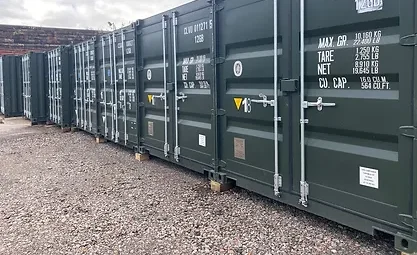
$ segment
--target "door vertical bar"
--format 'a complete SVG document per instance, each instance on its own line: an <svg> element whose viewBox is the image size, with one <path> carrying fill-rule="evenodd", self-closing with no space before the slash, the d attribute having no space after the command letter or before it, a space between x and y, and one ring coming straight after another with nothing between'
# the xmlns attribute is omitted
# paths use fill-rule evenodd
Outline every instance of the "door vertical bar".
<svg viewBox="0 0 417 255"><path fill-rule="evenodd" d="M172 22L173 28L173 58L174 80L174 88L175 98L174 102L175 108L174 110L175 114L175 144L174 157L177 162L179 161L180 149L179 143L178 118L178 87L177 66L177 30L177 19L176 14L177 13L173 12Z"/></svg>
<svg viewBox="0 0 417 255"><path fill-rule="evenodd" d="M304 77L305 73L305 69L304 62L305 58L304 54L305 50L305 16L304 10L305 6L305 0L300 0L300 126L301 124L300 132L300 144L301 148L300 153L301 153L300 158L301 162L300 163L301 168L300 189L300 204L307 208L308 204L308 185L306 181L305 170L305 125L307 121L305 118L305 110L304 106L305 94L305 79Z"/></svg>
<svg viewBox="0 0 417 255"><path fill-rule="evenodd" d="M92 96L91 89L91 79L90 60L90 55L89 44L87 41L86 46L87 65L87 69L88 75L87 73L88 91L88 95L89 113L89 121L88 121L90 133L92 130L92 120L91 103L92 99L91 94Z"/></svg>
<svg viewBox="0 0 417 255"><path fill-rule="evenodd" d="M112 138L110 139L114 140L115 138L114 119L114 109L113 105L114 95L112 87L113 85L114 80L113 79L113 69L112 50L112 46L111 35L108 36L109 46L109 51L110 75L111 81L110 81L111 99L109 105L111 106L112 116ZM106 114L107 116L107 111Z"/></svg>
<svg viewBox="0 0 417 255"><path fill-rule="evenodd" d="M282 186L282 179L279 173L279 154L278 127L278 123L280 119L278 115L278 12L277 8L278 8L277 0L274 0L274 173L275 171L274 178L274 193L277 197L281 195L280 189Z"/></svg>
<svg viewBox="0 0 417 255"><path fill-rule="evenodd" d="M23 56L22 59L22 86L23 102L23 111L25 118L26 116L26 101L25 84L25 76L26 78L25 71L26 71L25 66L25 56Z"/></svg>
<svg viewBox="0 0 417 255"><path fill-rule="evenodd" d="M60 109L61 103L61 96L60 69L60 62L61 50L57 48L56 53L55 59L56 65L56 73L55 71L56 79L55 77L57 90L56 93L57 100L56 105L57 103L56 110L56 114L57 122L61 124L61 116L60 118L61 113Z"/></svg>
<svg viewBox="0 0 417 255"><path fill-rule="evenodd" d="M74 62L75 86L75 106L76 122L76 126L79 127L79 117L78 96L78 83L77 66L77 48L78 47L74 46Z"/></svg>
<svg viewBox="0 0 417 255"><path fill-rule="evenodd" d="M52 98L53 106L52 110L53 110L52 114L52 118L55 123L56 123L56 97L57 99L56 92L56 74L55 57L56 53L54 49L51 54L51 62L52 80Z"/></svg>
<svg viewBox="0 0 417 255"><path fill-rule="evenodd" d="M83 113L84 119L83 117L84 127L86 131L88 129L87 114L87 99L86 92L87 94L86 87L86 83L85 64L85 51L84 42L82 45L82 73L83 89L83 99L84 105L83 103L84 115Z"/></svg>
<svg viewBox="0 0 417 255"><path fill-rule="evenodd" d="M164 157L168 157L169 148L168 139L168 115L167 110L168 112L167 97L167 70L166 49L166 36L167 24L165 15L163 15L162 18L162 30L163 50L163 69L164 89L163 95L164 105Z"/></svg>
<svg viewBox="0 0 417 255"><path fill-rule="evenodd" d="M125 41L124 37L123 28L121 31L121 43L122 57L123 79L123 98L124 102L123 104L124 122L124 131L125 137L124 135L125 145L127 145L128 136L127 131L127 106L126 102L127 98L126 93L126 86L125 67L125 54L124 45Z"/></svg>
<svg viewBox="0 0 417 255"><path fill-rule="evenodd" d="M119 136L118 117L118 88L117 90L118 84L117 68L116 53L116 37L114 31L113 33L113 57L114 65L113 63L114 73L114 100L115 100L113 105L114 111L115 131L115 141L116 143L119 142Z"/></svg>
<svg viewBox="0 0 417 255"><path fill-rule="evenodd" d="M80 112L80 122L81 128L84 128L83 117L84 106L83 105L83 95L82 80L82 71L83 73L82 67L83 69L82 64L81 56L82 52L81 49L81 45L78 45L78 55L79 69L78 67L79 73L79 83L81 92L80 95L80 107L81 105Z"/></svg>
<svg viewBox="0 0 417 255"><path fill-rule="evenodd" d="M107 103L106 78L105 59L105 42L104 37L100 38L102 39L102 63L103 81L103 91L104 109L104 115L103 120L105 129L104 132L104 137L108 138L107 137L108 135L107 116Z"/></svg>
<svg viewBox="0 0 417 255"><path fill-rule="evenodd" d="M48 76L49 78L48 83L48 87L49 109L49 115L51 120L53 120L53 113L52 109L53 105L52 96L52 87L51 82L52 84L52 80L51 57L52 53L51 51L47 53L48 61Z"/></svg>

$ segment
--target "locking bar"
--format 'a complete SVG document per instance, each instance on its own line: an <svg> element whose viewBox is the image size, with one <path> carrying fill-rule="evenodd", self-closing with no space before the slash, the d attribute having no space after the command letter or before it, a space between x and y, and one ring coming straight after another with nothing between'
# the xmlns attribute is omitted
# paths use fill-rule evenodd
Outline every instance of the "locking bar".
<svg viewBox="0 0 417 255"><path fill-rule="evenodd" d="M174 105L175 103L175 139L174 158L178 163L179 161L180 150L179 139L179 135L178 126L179 126L178 119L178 101L180 100L185 101L186 97L183 93L178 94L178 86L177 65L177 24L178 26L176 12L172 12L172 22L173 44L173 58L174 64L173 62L174 72L174 91L176 99Z"/></svg>
<svg viewBox="0 0 417 255"><path fill-rule="evenodd" d="M168 26L165 15L163 15L162 18L162 36L163 58L163 70L164 90L162 95L162 92L160 96L164 103L164 156L167 157L169 156L168 131L168 107L166 97L168 87L167 78L167 71L166 46L167 48L166 39L166 33ZM153 95L152 102L154 105L154 97Z"/></svg>
<svg viewBox="0 0 417 255"><path fill-rule="evenodd" d="M126 94L126 81L127 81L125 76L126 72L125 63L125 38L124 33L122 28L121 33L121 42L122 58L122 62L123 76L122 74L123 82L123 88L124 94L123 101L123 114L124 126L125 139L125 144L126 146L128 141L127 126L127 114L126 103L127 99Z"/></svg>
<svg viewBox="0 0 417 255"><path fill-rule="evenodd" d="M120 133L119 131L118 114L118 110L117 105L118 99L117 94L118 96L118 84L117 65L116 50L116 46L117 38L115 33L114 31L112 35L113 39L112 41L113 51L113 66L114 70L113 74L114 78L114 104L114 111L113 120L115 123L115 142L118 143L119 141L119 137Z"/></svg>
<svg viewBox="0 0 417 255"><path fill-rule="evenodd" d="M104 115L103 120L105 128L105 132L104 137L107 138L108 136L107 114L107 90L106 82L107 83L106 77L105 60L105 41L103 36L102 39L102 58L103 60L102 65L103 83L103 89L104 111Z"/></svg>
<svg viewBox="0 0 417 255"><path fill-rule="evenodd" d="M91 103L92 99L91 94L91 72L90 57L90 53L89 42L86 42L87 60L87 68L88 73L87 77L88 85L88 94L89 116L89 120L88 125L89 123L89 129L91 133L92 131L92 112Z"/></svg>
<svg viewBox="0 0 417 255"><path fill-rule="evenodd" d="M79 117L78 96L78 77L77 72L78 74L77 65L77 47L74 47L74 65L75 83L75 103L76 121L76 126L79 127Z"/></svg>
<svg viewBox="0 0 417 255"><path fill-rule="evenodd" d="M300 0L300 54L300 197L299 202L303 207L308 207L308 192L306 192L306 187L308 187L308 183L306 181L305 156L305 126L306 122L305 113L305 100L304 102L305 96L305 0ZM307 105L308 108L308 102Z"/></svg>
<svg viewBox="0 0 417 255"><path fill-rule="evenodd" d="M318 112L323 110L323 107L335 107L336 105L336 103L324 103L322 97L318 97L317 102L312 102L304 101L303 104L303 108L306 109L310 107L317 107Z"/></svg>
<svg viewBox="0 0 417 255"><path fill-rule="evenodd" d="M109 57L110 81L110 90L111 92L109 105L111 110L112 122L111 140L114 140L115 138L114 115L114 111L113 102L114 98L112 86L113 86L114 82L113 75L114 77L113 70L113 64L112 55L113 57L112 50L112 38L110 34L108 36L108 41L109 45L108 46L109 53ZM107 111L105 114L107 115Z"/></svg>

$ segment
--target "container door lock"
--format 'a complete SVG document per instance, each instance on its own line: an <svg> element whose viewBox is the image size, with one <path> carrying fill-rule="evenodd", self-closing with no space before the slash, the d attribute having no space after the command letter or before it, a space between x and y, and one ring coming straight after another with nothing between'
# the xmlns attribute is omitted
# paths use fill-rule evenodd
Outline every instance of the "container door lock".
<svg viewBox="0 0 417 255"><path fill-rule="evenodd" d="M318 97L317 102L312 102L304 101L303 104L303 108L308 109L306 108L313 107L317 107L318 112L323 110L323 107L335 107L336 105L336 103L324 103L322 97Z"/></svg>
<svg viewBox="0 0 417 255"><path fill-rule="evenodd" d="M263 99L259 100L255 99L250 99L251 103L256 103L263 104L263 107L274 106L275 103L274 100L268 100L267 96L261 93L260 95L259 93L259 97Z"/></svg>

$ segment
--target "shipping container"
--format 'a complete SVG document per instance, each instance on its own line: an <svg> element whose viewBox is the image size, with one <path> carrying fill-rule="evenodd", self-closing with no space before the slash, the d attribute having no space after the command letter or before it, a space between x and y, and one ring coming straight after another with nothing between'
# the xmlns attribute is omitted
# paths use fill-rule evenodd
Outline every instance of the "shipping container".
<svg viewBox="0 0 417 255"><path fill-rule="evenodd" d="M215 121L213 107L215 89L214 82L214 74L211 60L213 56L212 47L213 42L211 5L204 1L197 1L161 15L146 19L141 22L137 40L140 51L139 66L141 71L139 87L140 102L144 104L140 113L141 119L140 123L141 143L140 148L149 152L154 155L164 158L202 173L206 169L211 169L215 152Z"/></svg>
<svg viewBox="0 0 417 255"><path fill-rule="evenodd" d="M221 164L219 171L235 181L237 185L371 234L381 231L394 234L396 248L409 253L417 251L416 238L416 194L417 190L416 141L415 82L413 77L415 62L415 28L415 1L278 1L274 1L231 0L222 2L222 10L215 14L218 58L225 62L217 66L219 107L225 114L219 117L220 134L218 138Z"/></svg>
<svg viewBox="0 0 417 255"><path fill-rule="evenodd" d="M22 93L22 66L21 57L17 56L0 56L0 105L1 113L6 117L17 117L23 115L23 109L22 104L23 100Z"/></svg>
<svg viewBox="0 0 417 255"><path fill-rule="evenodd" d="M135 39L136 31L136 22L132 25L102 36L97 43L97 71L100 91L99 98L99 116L98 118L100 135L106 139L130 148L134 147L138 144L137 123L136 72L136 43Z"/></svg>
<svg viewBox="0 0 417 255"><path fill-rule="evenodd" d="M48 69L48 91L49 117L50 121L64 128L68 128L72 126L72 117L71 119L72 112L73 100L72 79L72 75L74 71L72 48L71 46L62 46L51 51L47 52Z"/></svg>
<svg viewBox="0 0 417 255"><path fill-rule="evenodd" d="M73 89L74 91L74 100L73 104L74 110L73 121L75 126L92 134L97 135L98 133L98 99L96 95L97 88L96 75L96 39L92 38L91 40L74 45L73 51L74 63L74 74L75 80Z"/></svg>
<svg viewBox="0 0 417 255"><path fill-rule="evenodd" d="M24 117L30 120L35 125L45 123L49 120L48 113L48 82L46 69L47 67L47 60L44 53L38 53L32 52L22 56L23 88L23 103Z"/></svg>
<svg viewBox="0 0 417 255"><path fill-rule="evenodd" d="M139 150L200 172L208 172L211 179L220 182L232 182L241 187L370 234L375 234L380 231L394 235L396 249L408 253L417 252L417 193L416 84L414 80L416 47L415 1L382 1L348 0L344 1L240 0L211 1L199 0L141 21L137 32L139 111L138 131L140 135ZM109 84L113 83L112 72L107 70ZM108 119L114 115L110 102Z"/></svg>

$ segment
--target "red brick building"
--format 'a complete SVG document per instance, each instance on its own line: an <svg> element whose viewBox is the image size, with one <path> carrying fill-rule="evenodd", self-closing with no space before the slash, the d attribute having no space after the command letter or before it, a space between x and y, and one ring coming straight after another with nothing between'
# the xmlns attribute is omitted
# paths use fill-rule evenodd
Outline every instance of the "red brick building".
<svg viewBox="0 0 417 255"><path fill-rule="evenodd" d="M81 42L90 39L94 36L104 33L104 31L69 29L42 27L19 26L11 25L0 25L0 55L4 55L23 54L30 51L44 51L55 48L60 45L64 45Z"/></svg>

